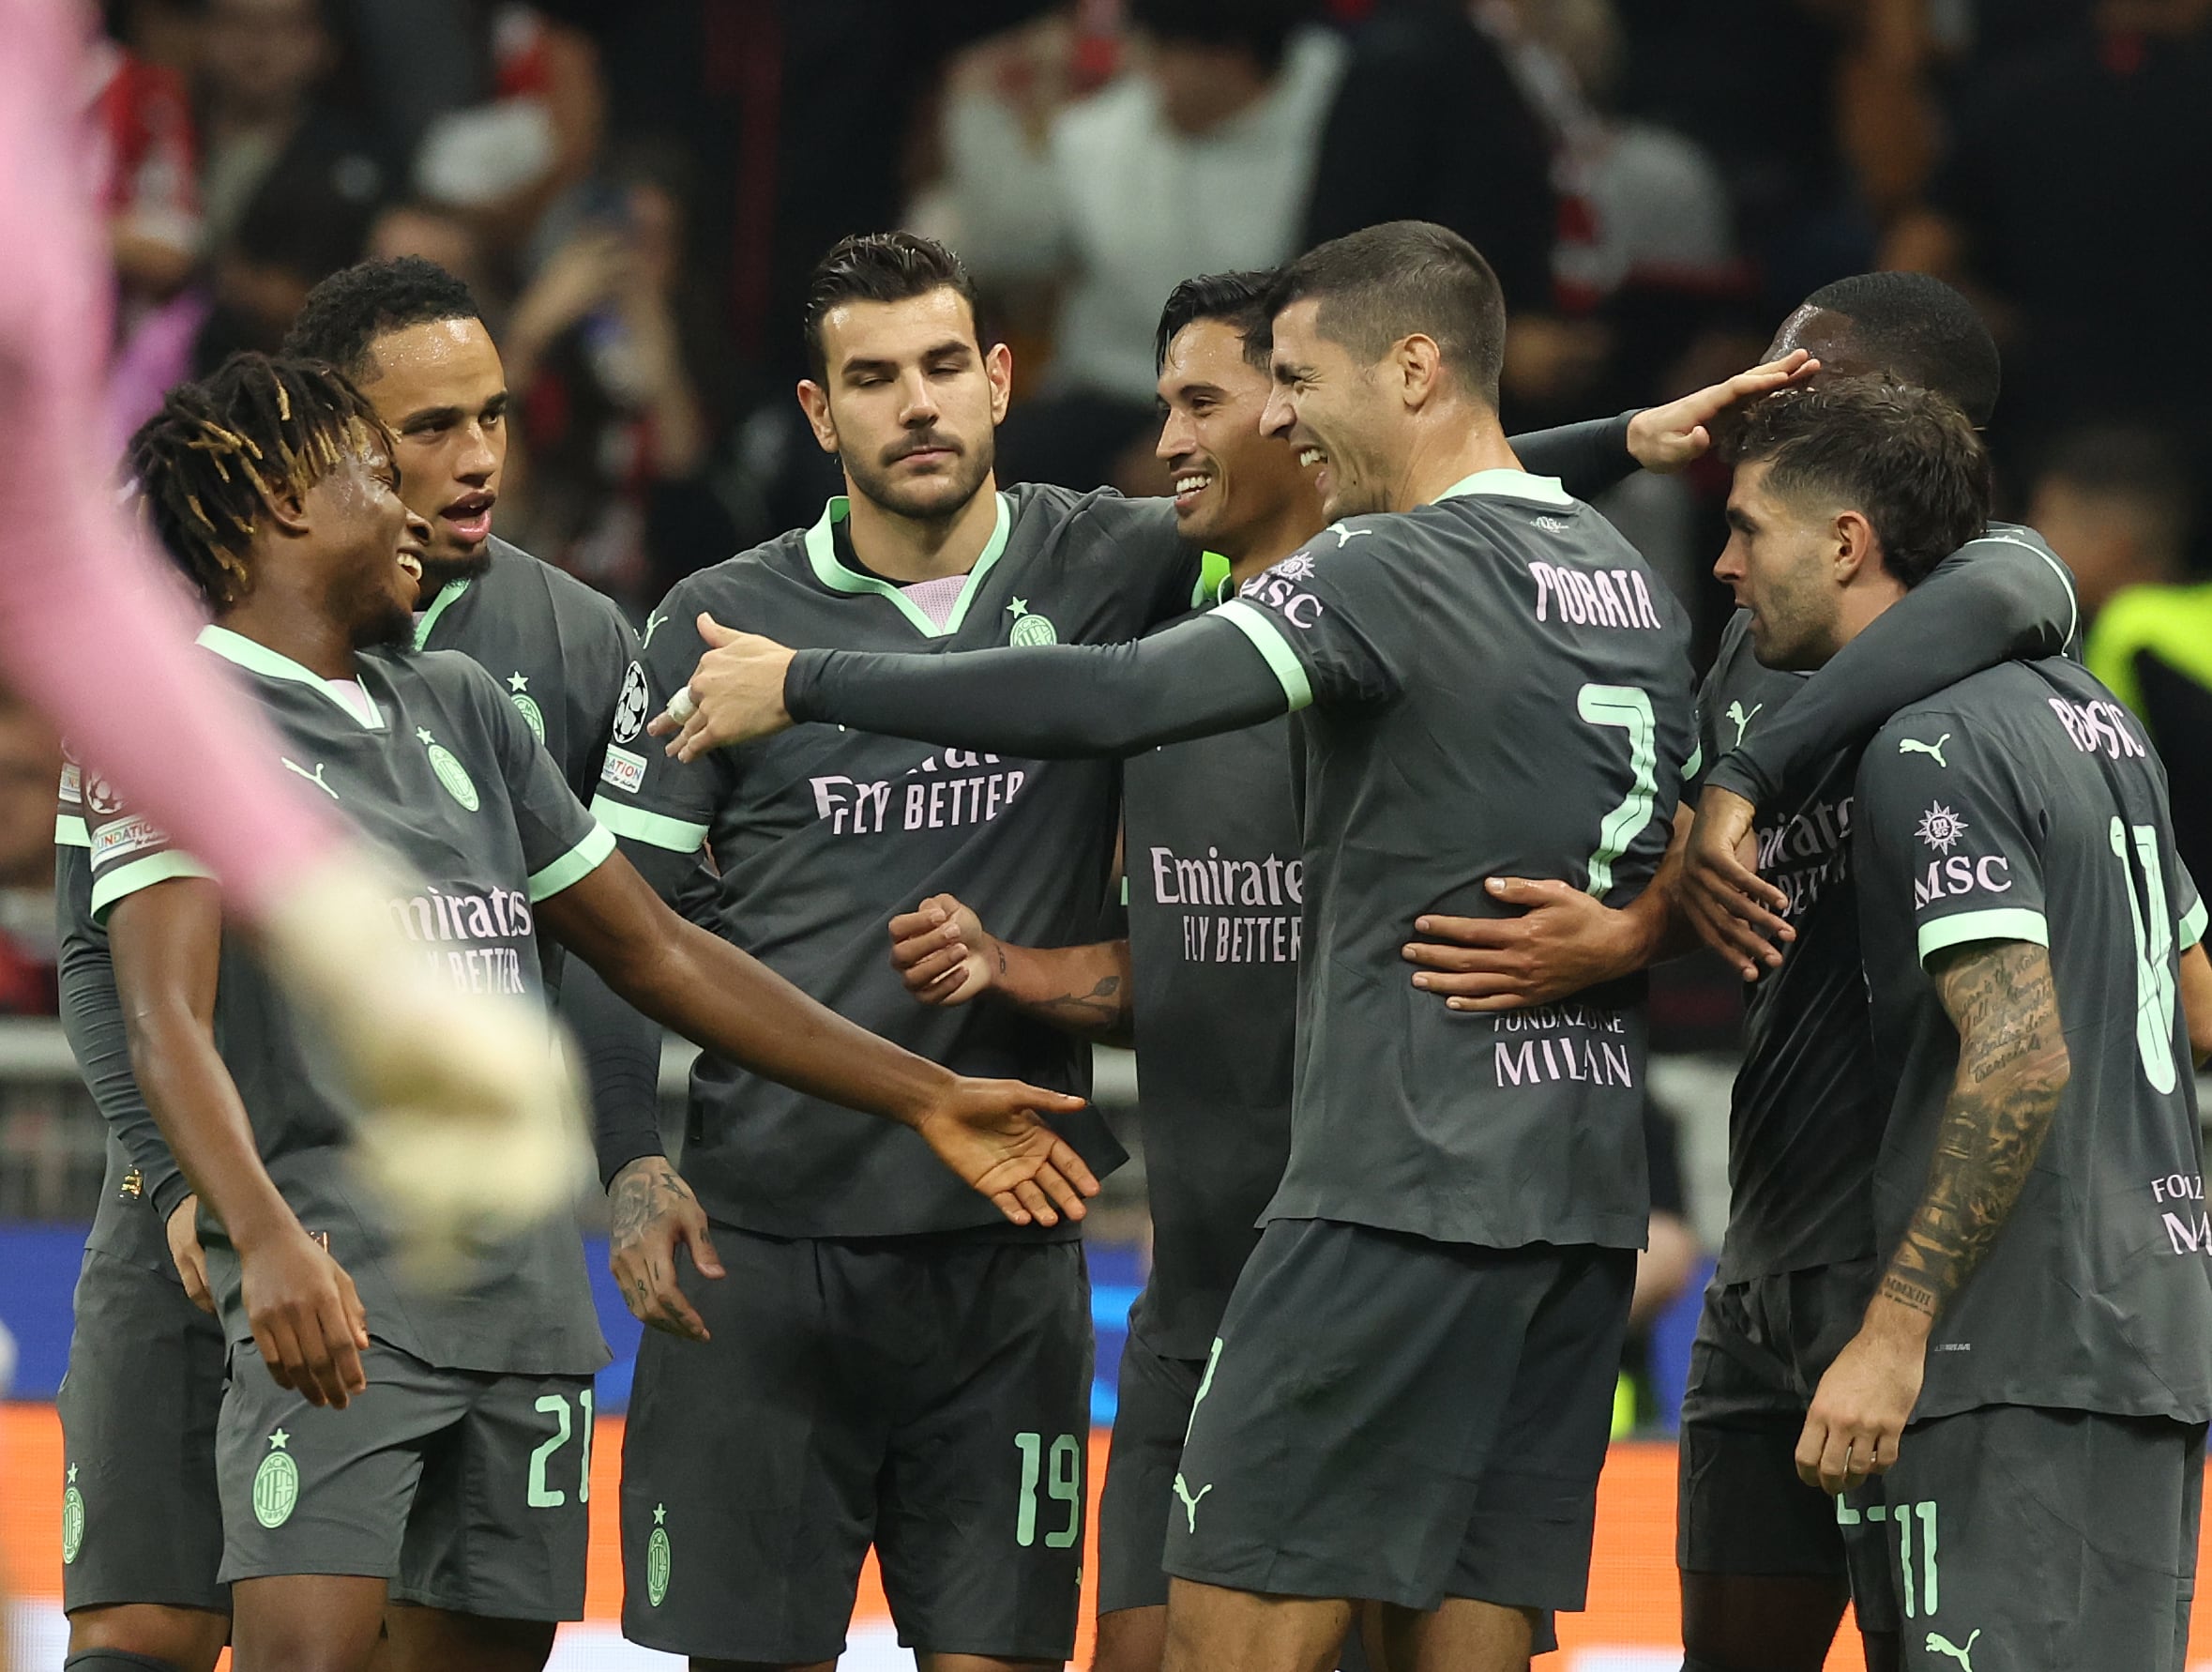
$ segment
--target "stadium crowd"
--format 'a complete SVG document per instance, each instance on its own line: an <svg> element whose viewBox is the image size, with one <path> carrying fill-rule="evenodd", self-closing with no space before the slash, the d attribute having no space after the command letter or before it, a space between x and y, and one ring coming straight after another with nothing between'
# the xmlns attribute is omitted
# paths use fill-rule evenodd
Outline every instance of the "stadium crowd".
<svg viewBox="0 0 2212 1672"><path fill-rule="evenodd" d="M2144 1263L2116 1208L2069 1213L2029 1173L2095 1193L2115 1164L2202 1199L2190 1071L2212 1039L2195 874L2212 875L2212 631L2189 284L2212 246L2212 0L1155 1L918 10L855 0L499 5L409 0L110 0L88 99L118 301L99 420L146 516L310 782L430 881L392 912L465 987L555 1001L579 1039L623 1300L648 1326L623 1458L625 1631L704 1667L823 1665L871 1543L905 1634L933 1672L1055 1664L1072 1643L1091 1326L1075 1220L1122 1148L1076 1102L1094 1041L1138 1041L1161 1264L1138 1308L1101 1528L1100 1667L1518 1666L1578 1606L1624 1329L1689 1251L1645 1179L1673 1174L1641 1070L1648 1046L1736 1037L1739 973L1753 990L1726 1242L1692 1368L1681 1551L1690 1672L1819 1666L1848 1597L1884 1665L1974 1664L1967 1610L1997 1639L2040 1606L1957 1504L1989 1467L2163 1515L2166 1540L2082 1546L2116 1577L2060 1633L2180 1670L2193 1570L2212 1311L2194 1262ZM114 1130L64 1400L74 1672L213 1664L536 1667L583 1569L583 1505L549 1483L603 1360L566 1225L487 1229L468 1289L441 1296L327 1169L347 1106L189 858L26 709L0 709L0 1012L60 1014ZM107 1535L92 1462L130 1422L131 1359L177 1273L207 1319L178 1327L224 1486L219 1524L156 1556ZM1806 1194L1804 1087L1856 1110L1871 1060L1836 1042L1865 995L1904 1080L1891 1125L1855 1114L1833 1200ZM1523 810L1472 903L1445 837L1502 794ZM660 1029L704 1045L680 1146L659 1128ZM1451 565L1471 540L1537 585L1533 621ZM1519 1007L1472 1095L1453 1013ZM1989 1327L2053 1283L2081 1300L2016 1348ZM1287 1118L1295 1062L1300 1131L1196 1140L1200 1110ZM1426 585L1414 608L1341 555L1366 534ZM527 1538L470 1482L488 1469L529 1480ZM900 655L1004 615L1003 651ZM1374 934L1356 905L1410 889L1432 915ZM2078 1000L2127 982L2134 1018L2079 1026ZM2109 797L2120 884L2084 882ZM1446 1133L1422 1114L1466 1094L1496 1116ZM1871 808L1939 856L1859 836ZM1615 635L1560 659L1566 621Z"/></svg>

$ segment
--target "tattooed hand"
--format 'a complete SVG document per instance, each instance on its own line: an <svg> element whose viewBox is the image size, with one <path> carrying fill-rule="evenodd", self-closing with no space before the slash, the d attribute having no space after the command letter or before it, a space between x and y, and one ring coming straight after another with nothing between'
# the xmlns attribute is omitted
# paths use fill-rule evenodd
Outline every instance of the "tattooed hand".
<svg viewBox="0 0 2212 1672"><path fill-rule="evenodd" d="M709 1331L679 1285L675 1256L678 1245L688 1247L694 1267L702 1276L717 1280L725 1274L709 1237L706 1217L692 1192L664 1157L650 1155L625 1165L611 1186L611 1269L629 1311L645 1325L696 1342L709 1340Z"/></svg>

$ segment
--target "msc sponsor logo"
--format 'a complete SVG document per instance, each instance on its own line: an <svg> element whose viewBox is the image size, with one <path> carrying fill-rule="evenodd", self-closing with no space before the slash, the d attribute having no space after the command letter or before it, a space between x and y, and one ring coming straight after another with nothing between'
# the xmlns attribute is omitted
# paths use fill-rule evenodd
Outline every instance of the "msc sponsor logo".
<svg viewBox="0 0 2212 1672"><path fill-rule="evenodd" d="M1314 574L1313 558L1302 552L1285 559L1244 584L1239 595L1271 609L1302 631L1311 630L1326 611L1321 600L1296 584Z"/></svg>
<svg viewBox="0 0 2212 1672"><path fill-rule="evenodd" d="M2002 856L1988 856L1977 859L1962 855L1930 862L1923 876L1915 881L1915 908L1925 907L1939 901L1977 891L1999 893L2010 890L2009 860Z"/></svg>

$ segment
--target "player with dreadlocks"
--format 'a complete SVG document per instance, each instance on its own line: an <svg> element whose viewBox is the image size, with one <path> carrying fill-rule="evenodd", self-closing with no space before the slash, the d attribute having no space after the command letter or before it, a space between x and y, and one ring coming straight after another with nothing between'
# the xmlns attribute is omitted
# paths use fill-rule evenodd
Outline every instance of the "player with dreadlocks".
<svg viewBox="0 0 2212 1672"><path fill-rule="evenodd" d="M582 1613L593 1372L606 1361L574 1229L547 1222L478 1227L464 1284L437 1290L421 1284L405 1233L347 1186L342 1157L363 1132L356 1106L294 1019L280 979L221 929L217 891L189 859L87 769L83 779L92 921L106 924L136 1083L191 1187L229 1360L212 1446L238 1672L359 1669L387 1629L398 1664L536 1669L560 1619ZM151 520L216 616L200 642L232 667L276 727L282 764L331 797L336 810L426 880L383 902L422 962L459 992L495 991L541 1004L538 930L594 965L629 1002L709 1048L833 1102L904 1123L1016 1224L1075 1215L1095 1181L1033 1110L1073 1111L1077 1101L1009 1082L967 1081L860 1031L661 904L569 791L499 682L464 656L409 650L422 534L399 500L387 433L352 387L325 366L241 356L205 385L176 392L136 439L131 459ZM130 1374L132 1343L80 1320L79 1353L110 1384ZM82 1481L141 1460L70 1456ZM149 1171L165 1163L139 1131ZM107 1672L138 1661L83 1661Z"/></svg>

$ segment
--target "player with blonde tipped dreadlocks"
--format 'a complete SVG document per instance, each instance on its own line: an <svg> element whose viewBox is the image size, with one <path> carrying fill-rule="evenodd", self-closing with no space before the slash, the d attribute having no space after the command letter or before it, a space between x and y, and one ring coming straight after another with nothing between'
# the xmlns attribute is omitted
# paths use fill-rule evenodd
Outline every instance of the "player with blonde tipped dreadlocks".
<svg viewBox="0 0 2212 1672"><path fill-rule="evenodd" d="M211 1446L238 1672L353 1672L388 1633L396 1664L537 1672L561 1619L582 1615L593 1420L592 1373L606 1360L572 1224L481 1224L462 1283L436 1290L420 1282L406 1230L349 1183L344 1156L368 1132L356 1104L295 1020L282 983L221 929L214 889L159 831L106 789L85 792L92 920L105 922L139 1089L189 1182L229 1365ZM281 763L426 880L392 891L385 910L456 996L495 992L542 1007L539 931L593 964L627 1002L754 1072L914 1128L951 1169L1018 1224L1076 1215L1095 1181L1034 1110L1072 1111L1077 1101L1010 1082L967 1081L858 1030L661 904L569 790L498 680L463 655L409 647L425 526L402 507L386 432L342 377L317 364L240 356L205 385L177 391L135 439L131 459L147 515L216 614L201 644L232 665L282 737ZM448 1121L433 1107L405 1137L412 1156L499 1178L539 1168L545 1156L445 1147ZM78 1351L113 1401L128 1345L81 1315ZM80 1474L128 1468L128 1448L81 1462Z"/></svg>

